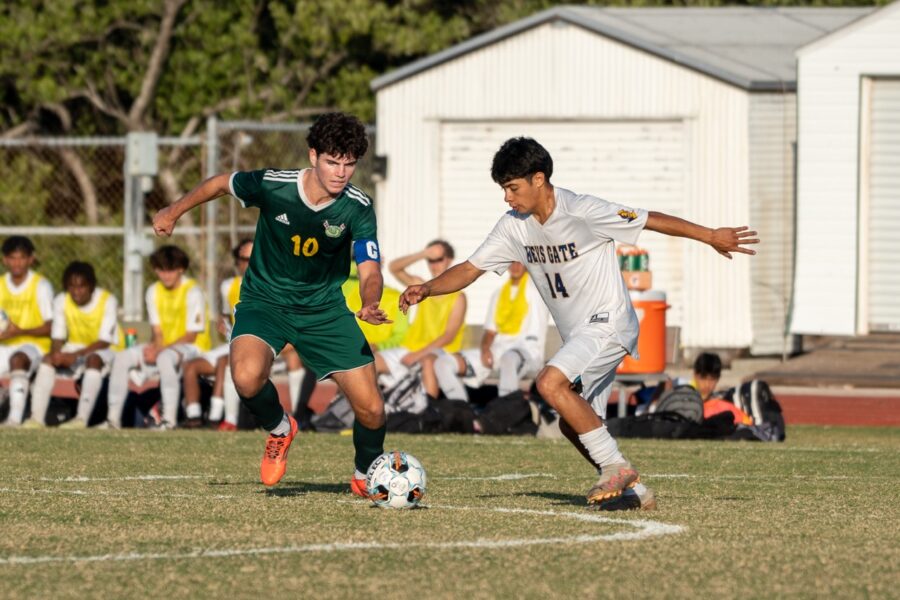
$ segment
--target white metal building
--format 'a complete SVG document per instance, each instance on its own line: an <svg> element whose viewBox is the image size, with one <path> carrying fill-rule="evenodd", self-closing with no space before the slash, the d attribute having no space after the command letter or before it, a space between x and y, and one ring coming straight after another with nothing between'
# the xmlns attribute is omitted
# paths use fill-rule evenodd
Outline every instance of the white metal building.
<svg viewBox="0 0 900 600"><path fill-rule="evenodd" d="M377 189L380 238L387 259L419 249L432 238L443 237L454 243L463 261L485 236L505 209L500 188L490 180L491 156L505 139L519 135L532 136L546 146L554 158L554 184L649 209L664 211L712 226L753 225L765 241L757 256L726 261L707 246L646 232L639 243L649 249L655 288L667 291L671 308L668 323L681 326L683 347L749 348L757 354L783 352L792 276L793 222L793 144L795 140L795 49L867 13L870 9L731 8L711 9L557 7L485 34L373 80L377 101L377 153L387 157L389 171ZM489 293L500 281L489 273L469 289L468 323L482 323Z"/></svg>
<svg viewBox="0 0 900 600"><path fill-rule="evenodd" d="M799 121L797 266L791 331L806 334L853 335L882 330L900 330L900 2L896 2L798 50Z"/></svg>

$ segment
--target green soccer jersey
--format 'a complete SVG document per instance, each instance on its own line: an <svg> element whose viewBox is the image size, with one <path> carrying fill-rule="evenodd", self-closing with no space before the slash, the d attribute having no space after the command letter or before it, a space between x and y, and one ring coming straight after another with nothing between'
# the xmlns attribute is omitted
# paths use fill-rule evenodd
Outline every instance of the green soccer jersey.
<svg viewBox="0 0 900 600"><path fill-rule="evenodd" d="M375 214L371 198L349 183L338 197L326 203L313 206L305 196L302 184L303 170L262 169L254 171L233 173L230 179L230 192L245 206L254 206L260 209L251 259L241 287L240 300L259 301L294 311L308 312L345 303L341 288L349 273L352 242L358 240L376 240L377 231Z"/></svg>

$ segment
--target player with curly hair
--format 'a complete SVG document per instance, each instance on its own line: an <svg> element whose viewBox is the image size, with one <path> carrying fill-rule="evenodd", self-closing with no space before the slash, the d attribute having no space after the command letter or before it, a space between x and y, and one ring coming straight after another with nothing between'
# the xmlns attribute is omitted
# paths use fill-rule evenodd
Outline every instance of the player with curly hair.
<svg viewBox="0 0 900 600"><path fill-rule="evenodd" d="M157 235L170 236L179 217L191 208L230 193L245 206L259 207L254 248L237 303L231 345L231 371L238 394L260 425L270 432L261 466L261 481L272 486L283 478L289 447L298 429L296 421L282 409L269 375L274 358L289 342L297 349L305 365L321 377L332 377L350 401L356 416L352 435L356 454L351 490L358 495L366 496L365 473L372 461L382 453L385 434L384 405L376 384L372 352L343 296L341 286L348 277L351 253L359 269L361 308L354 316L373 325L391 322L378 306L383 288L375 214L371 198L350 182L359 160L369 148L364 126L357 118L340 112L319 116L307 135L310 168L299 170L264 169L215 175L155 216L153 223Z"/></svg>

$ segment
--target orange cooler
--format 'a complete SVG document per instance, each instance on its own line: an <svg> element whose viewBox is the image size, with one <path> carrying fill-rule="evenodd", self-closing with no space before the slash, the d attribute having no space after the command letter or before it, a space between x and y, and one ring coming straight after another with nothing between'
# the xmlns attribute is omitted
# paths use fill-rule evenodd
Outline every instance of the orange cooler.
<svg viewBox="0 0 900 600"><path fill-rule="evenodd" d="M640 331L638 341L638 353L641 358L636 360L630 356L626 356L617 369L617 373L627 374L654 373L664 372L666 363L666 311L668 307L665 292L652 290L642 292L632 291L630 295L640 324Z"/></svg>

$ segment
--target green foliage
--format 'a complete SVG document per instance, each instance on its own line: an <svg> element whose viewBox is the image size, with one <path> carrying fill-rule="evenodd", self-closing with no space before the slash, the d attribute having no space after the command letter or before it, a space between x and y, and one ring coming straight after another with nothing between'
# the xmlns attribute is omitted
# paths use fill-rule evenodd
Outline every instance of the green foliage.
<svg viewBox="0 0 900 600"><path fill-rule="evenodd" d="M24 153L15 153L10 160L0 161L0 179L3 183L0 187L0 225L16 225L34 222L36 216L43 215L50 196L50 186L46 182L53 169L50 164L34 160L32 156Z"/></svg>

